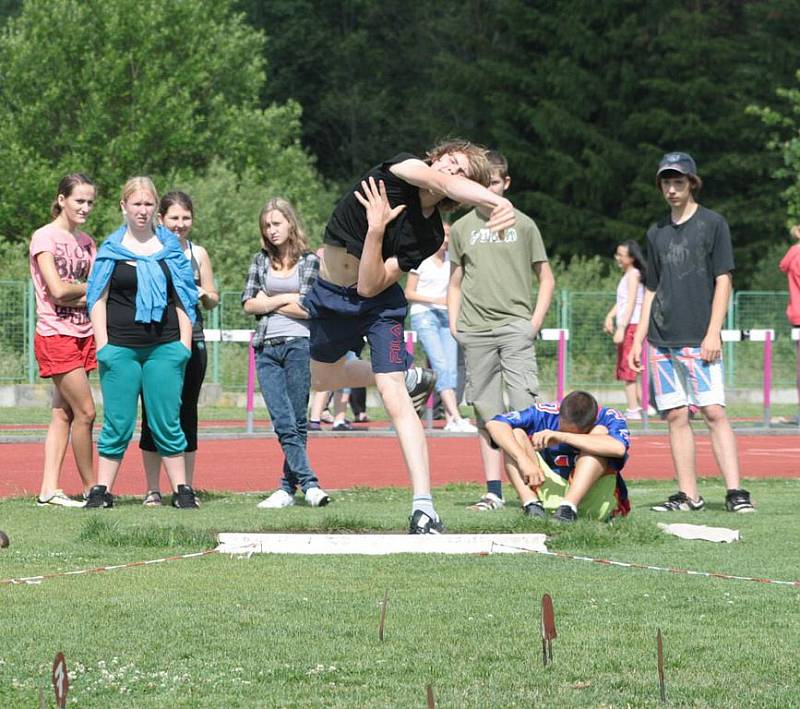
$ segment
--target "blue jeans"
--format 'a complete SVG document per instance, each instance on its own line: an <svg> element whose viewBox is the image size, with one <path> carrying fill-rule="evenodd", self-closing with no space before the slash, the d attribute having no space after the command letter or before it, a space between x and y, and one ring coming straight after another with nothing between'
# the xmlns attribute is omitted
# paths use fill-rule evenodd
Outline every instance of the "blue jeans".
<svg viewBox="0 0 800 709"><path fill-rule="evenodd" d="M290 494L294 494L298 485L304 492L310 488L319 486L318 480L309 464L306 447L307 437L307 411L310 387L310 369L309 338L299 337L281 344L266 345L256 350L256 369L261 391L285 457L281 488Z"/></svg>
<svg viewBox="0 0 800 709"><path fill-rule="evenodd" d="M433 369L437 375L436 390L440 392L448 389L455 390L457 386L458 368L458 344L451 334L449 328L447 311L443 309L437 309L431 308L424 312L411 314L411 327L415 330Z"/></svg>

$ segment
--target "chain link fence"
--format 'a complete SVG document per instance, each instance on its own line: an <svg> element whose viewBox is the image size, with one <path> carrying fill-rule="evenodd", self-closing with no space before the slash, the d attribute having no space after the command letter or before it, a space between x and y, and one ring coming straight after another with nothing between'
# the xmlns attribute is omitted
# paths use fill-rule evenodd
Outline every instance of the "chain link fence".
<svg viewBox="0 0 800 709"><path fill-rule="evenodd" d="M614 303L614 293L609 291L572 291L560 289L556 291L544 324L545 328L562 328L569 331L566 366L567 388L601 389L615 387L616 348L603 329L605 315ZM35 322L35 302L30 281L0 281L0 383L13 384L37 381L38 373L32 351ZM737 291L731 303L725 327L733 329L775 329L776 337L773 347L773 387L778 388L794 388L797 373L796 343L791 340L791 328L784 315L788 294L784 291ZM745 341L724 344L727 385L731 390L760 389L763 381L763 343ZM206 381L220 385L225 391L245 391L248 365L246 343L209 343L209 369ZM253 328L255 320L241 311L241 291L222 291L219 308L206 314L206 327L227 330ZM557 342L539 341L536 348L541 382L546 386L555 382L557 367ZM424 355L417 343L416 356L422 362Z"/></svg>

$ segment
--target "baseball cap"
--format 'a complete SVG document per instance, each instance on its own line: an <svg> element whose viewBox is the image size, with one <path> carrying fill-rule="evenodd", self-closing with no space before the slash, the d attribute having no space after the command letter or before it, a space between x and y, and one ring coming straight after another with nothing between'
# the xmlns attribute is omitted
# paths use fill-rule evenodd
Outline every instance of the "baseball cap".
<svg viewBox="0 0 800 709"><path fill-rule="evenodd" d="M682 174L694 175L698 174L695 162L691 155L681 152L671 152L664 155L659 163L658 167L657 176L663 172L669 170L678 172Z"/></svg>

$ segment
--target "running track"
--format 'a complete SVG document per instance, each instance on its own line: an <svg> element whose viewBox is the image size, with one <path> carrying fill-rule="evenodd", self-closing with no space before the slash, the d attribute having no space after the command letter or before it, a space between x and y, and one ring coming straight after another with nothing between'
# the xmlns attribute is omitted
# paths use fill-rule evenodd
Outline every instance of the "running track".
<svg viewBox="0 0 800 709"><path fill-rule="evenodd" d="M339 436L325 435L312 436L309 441L309 452L312 465L326 489L338 489L356 486L406 486L408 482L399 446L393 438L353 432ZM279 480L283 460L277 439L270 434L256 437L201 439L194 486L205 490L261 491L273 489ZM737 437L743 478L800 477L800 435L746 435ZM454 482L479 482L483 480L477 440L474 436L447 436L435 435L429 438L433 486ZM43 460L43 443L33 442L0 444L0 497L32 495L38 491ZM672 466L666 437L649 435L633 438L630 460L624 470L626 479L672 479ZM143 494L145 486L137 444L133 442L122 465L115 489L118 494ZM698 472L701 476L717 476L708 437L697 436ZM69 452L62 476L63 487L70 494L79 493L80 487L74 463Z"/></svg>

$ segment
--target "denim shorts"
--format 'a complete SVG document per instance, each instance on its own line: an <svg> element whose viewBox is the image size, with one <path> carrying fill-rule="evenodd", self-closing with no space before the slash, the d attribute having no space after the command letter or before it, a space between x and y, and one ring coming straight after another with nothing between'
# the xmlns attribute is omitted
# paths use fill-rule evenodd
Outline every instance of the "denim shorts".
<svg viewBox="0 0 800 709"><path fill-rule="evenodd" d="M412 364L404 342L404 322L407 310L407 302L402 288L396 283L374 297L366 298L358 295L356 288L339 286L318 278L302 303L310 314L311 359L323 363L333 363L338 361L350 351L361 353L365 337L370 347L372 370L376 373L404 371Z"/></svg>

